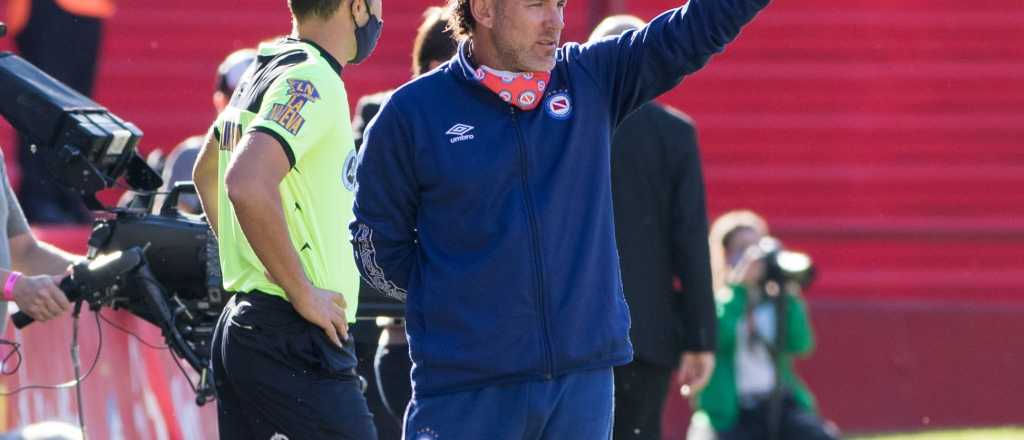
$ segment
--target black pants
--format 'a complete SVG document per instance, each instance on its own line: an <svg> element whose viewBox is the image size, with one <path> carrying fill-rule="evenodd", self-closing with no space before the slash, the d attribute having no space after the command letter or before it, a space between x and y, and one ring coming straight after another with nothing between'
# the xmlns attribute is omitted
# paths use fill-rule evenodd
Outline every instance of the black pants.
<svg viewBox="0 0 1024 440"><path fill-rule="evenodd" d="M218 401L218 421L221 440L250 439L328 439L373 440L377 437L355 368L356 360L351 337L343 350L334 346L319 327L314 326L295 312L290 303L280 298L260 293L234 295L223 311L212 343L212 361Z"/></svg>
<svg viewBox="0 0 1024 440"><path fill-rule="evenodd" d="M21 56L48 74L86 96L91 96L95 80L96 64L100 48L102 21L96 18L77 16L62 9L52 0L32 0L29 21L15 39ZM20 187L19 199L27 220L33 223L49 223L88 222L90 217L79 197L69 190L54 184L47 173L45 159L40 155L32 154L29 143L22 140L18 158L23 177Z"/></svg>
<svg viewBox="0 0 1024 440"><path fill-rule="evenodd" d="M613 434L614 440L661 440L661 416L672 371L668 368L635 359L632 363L615 368L615 415Z"/></svg>
<svg viewBox="0 0 1024 440"><path fill-rule="evenodd" d="M780 440L833 440L837 439L824 429L823 421L815 414L801 407L791 396L787 395L782 402L782 408L779 421L779 434L776 438ZM750 408L741 408L737 425L728 431L717 433L718 440L771 440L770 402L766 400Z"/></svg>

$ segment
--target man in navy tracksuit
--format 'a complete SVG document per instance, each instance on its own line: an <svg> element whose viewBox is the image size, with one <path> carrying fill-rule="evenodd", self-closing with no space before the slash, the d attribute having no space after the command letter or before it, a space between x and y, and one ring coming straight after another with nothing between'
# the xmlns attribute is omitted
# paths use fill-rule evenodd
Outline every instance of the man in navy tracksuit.
<svg viewBox="0 0 1024 440"><path fill-rule="evenodd" d="M452 0L452 22L463 41L455 58L397 90L370 125L357 161L355 219L351 226L357 263L366 281L383 294L406 300L414 395L406 413L406 439L607 439L610 435L613 395L612 367L630 362L629 313L623 297L616 247L610 184L610 141L613 128L634 109L678 84L724 48L769 0L690 0L687 6L668 11L643 28L586 45L558 45L563 23L563 0Z"/></svg>

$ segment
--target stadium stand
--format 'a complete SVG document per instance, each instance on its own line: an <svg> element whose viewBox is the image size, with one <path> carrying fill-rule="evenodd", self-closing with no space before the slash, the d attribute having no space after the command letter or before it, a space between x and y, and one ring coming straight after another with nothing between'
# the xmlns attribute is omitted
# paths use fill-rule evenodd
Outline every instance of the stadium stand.
<svg viewBox="0 0 1024 440"><path fill-rule="evenodd" d="M1024 361L1021 346L1007 347L1007 336L1024 333L1024 290L1024 115L1024 6L1017 0L856 0L840 2L778 0L725 54L662 100L693 115L700 131L712 216L740 206L764 213L787 245L811 253L820 267L820 278L809 294L819 335L818 355L800 367L819 395L825 414L851 431L903 429L932 425L980 425L1020 421L1014 410L1024 404L1024 387L1017 369ZM173 2L122 2L107 27L96 99L146 131L143 149L170 148L185 135L203 130L213 117L208 100L217 63L228 52L289 31L284 0L181 0ZM409 78L408 52L423 7L437 3L419 0L387 0L385 7L385 30L377 53L367 64L347 69L345 76L351 104L364 93L393 87ZM565 40L584 41L595 11L630 12L647 19L678 2L666 0L570 0ZM668 436L680 434L687 405L675 399L665 415ZM5 152L12 151L7 128L0 134ZM970 382L949 387L955 377Z"/></svg>

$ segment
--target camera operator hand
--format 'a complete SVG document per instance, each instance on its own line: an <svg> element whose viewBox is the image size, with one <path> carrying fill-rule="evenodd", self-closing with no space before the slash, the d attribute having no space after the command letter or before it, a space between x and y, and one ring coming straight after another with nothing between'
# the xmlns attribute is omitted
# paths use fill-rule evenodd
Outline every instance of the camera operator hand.
<svg viewBox="0 0 1024 440"><path fill-rule="evenodd" d="M348 339L348 327L345 312L347 304L341 294L333 291L312 287L305 295L289 295L293 308L305 319L323 329L328 338L339 347L343 346L342 341Z"/></svg>
<svg viewBox="0 0 1024 440"><path fill-rule="evenodd" d="M24 276L17 281L13 289L14 300L20 309L37 321L45 321L58 316L67 311L72 306L58 286L64 276L38 275L36 276Z"/></svg>
<svg viewBox="0 0 1024 440"><path fill-rule="evenodd" d="M741 284L745 286L749 294L759 294L761 289L761 284L764 278L766 269L762 251L756 246L749 246L728 276L728 282L731 284Z"/></svg>

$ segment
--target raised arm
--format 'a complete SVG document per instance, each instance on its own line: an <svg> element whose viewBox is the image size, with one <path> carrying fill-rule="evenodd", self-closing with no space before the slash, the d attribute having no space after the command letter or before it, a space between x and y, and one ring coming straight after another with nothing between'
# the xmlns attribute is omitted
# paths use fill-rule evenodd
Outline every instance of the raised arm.
<svg viewBox="0 0 1024 440"><path fill-rule="evenodd" d="M619 122L635 108L673 88L686 76L702 68L713 55L722 51L770 0L690 0L686 5L665 12L644 27L579 47L576 58L591 74L602 90L607 90L614 122Z"/></svg>

